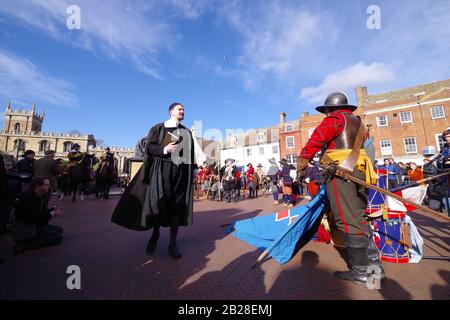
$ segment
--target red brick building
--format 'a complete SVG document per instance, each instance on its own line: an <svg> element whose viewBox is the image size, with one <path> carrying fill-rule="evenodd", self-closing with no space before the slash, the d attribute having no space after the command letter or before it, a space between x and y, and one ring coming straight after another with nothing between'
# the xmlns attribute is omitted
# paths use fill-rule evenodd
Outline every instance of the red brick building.
<svg viewBox="0 0 450 320"><path fill-rule="evenodd" d="M438 152L442 143L441 135L444 130L450 126L449 116L450 112L450 79L417 86L368 96L367 88L363 87L356 88L358 106L371 135L375 138L376 157L380 160L388 156L393 156L395 160L405 162L414 161L419 164L423 163L424 156L430 156L434 152Z"/></svg>
<svg viewBox="0 0 450 320"><path fill-rule="evenodd" d="M284 158L291 164L296 164L296 159L298 155L298 151L301 149L302 143L302 136L301 132L300 119L298 119L291 121L286 121L286 114L283 112L280 113L279 130L279 140L280 154L280 158Z"/></svg>

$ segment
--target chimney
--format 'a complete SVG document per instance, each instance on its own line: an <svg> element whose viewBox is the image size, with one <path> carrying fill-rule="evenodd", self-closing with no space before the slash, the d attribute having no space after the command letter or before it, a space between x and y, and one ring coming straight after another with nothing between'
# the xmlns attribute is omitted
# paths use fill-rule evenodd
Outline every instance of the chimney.
<svg viewBox="0 0 450 320"><path fill-rule="evenodd" d="M356 87L355 92L356 90L356 95L357 103L358 107L362 107L364 106L364 102L368 94L367 93L367 87Z"/></svg>
<svg viewBox="0 0 450 320"><path fill-rule="evenodd" d="M286 121L286 114L283 112L280 113L280 118L279 116L280 123L285 123Z"/></svg>

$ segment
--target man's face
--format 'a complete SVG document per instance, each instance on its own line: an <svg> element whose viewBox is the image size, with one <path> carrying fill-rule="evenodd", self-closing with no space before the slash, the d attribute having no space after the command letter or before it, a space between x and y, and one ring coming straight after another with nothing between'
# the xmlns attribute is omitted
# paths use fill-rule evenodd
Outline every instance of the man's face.
<svg viewBox="0 0 450 320"><path fill-rule="evenodd" d="M35 155L36 154L29 154L25 157L29 159L34 159Z"/></svg>
<svg viewBox="0 0 450 320"><path fill-rule="evenodd" d="M184 118L184 107L181 105L177 105L172 109L170 113L172 117L173 117L179 121L182 121Z"/></svg>
<svg viewBox="0 0 450 320"><path fill-rule="evenodd" d="M388 166L390 165L390 161L386 159L384 162L385 165Z"/></svg>
<svg viewBox="0 0 450 320"><path fill-rule="evenodd" d="M41 195L46 194L49 190L49 185L50 187L49 180L47 179L45 179L42 186L37 186L36 188L36 192Z"/></svg>

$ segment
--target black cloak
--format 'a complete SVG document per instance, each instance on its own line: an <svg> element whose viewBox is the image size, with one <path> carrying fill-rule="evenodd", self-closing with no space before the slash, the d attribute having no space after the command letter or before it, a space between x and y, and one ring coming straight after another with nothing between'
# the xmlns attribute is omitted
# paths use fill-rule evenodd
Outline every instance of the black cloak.
<svg viewBox="0 0 450 320"><path fill-rule="evenodd" d="M158 219L159 214L164 214L167 209L168 195L164 195L163 188L162 165L163 158L156 156L151 156L147 151L150 142L161 144L164 138L164 123L159 123L150 129L147 137L146 150L144 154L143 164L128 186L125 190L114 211L111 220L112 222L129 229L140 231L148 230L157 225L168 227L169 222ZM194 144L191 132L181 124L179 128L188 135L184 145L183 153L186 157L187 161L179 165L188 167L188 176L187 189L185 193L185 212L181 212L180 226L188 226L192 224L193 216L193 173L195 165L194 162Z"/></svg>

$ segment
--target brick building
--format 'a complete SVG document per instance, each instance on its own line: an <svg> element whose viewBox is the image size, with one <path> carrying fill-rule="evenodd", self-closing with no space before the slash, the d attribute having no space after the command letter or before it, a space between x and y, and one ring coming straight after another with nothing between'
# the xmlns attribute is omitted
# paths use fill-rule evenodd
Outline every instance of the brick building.
<svg viewBox="0 0 450 320"><path fill-rule="evenodd" d="M363 113L364 119L370 133L374 138L377 159L381 160L387 156L393 156L395 160L405 162L414 161L419 164L423 163L424 156L431 156L439 151L442 142L441 135L444 130L450 126L449 116L450 112L450 79L417 86L373 95L368 95L366 86L356 88L357 101L359 109Z"/></svg>
<svg viewBox="0 0 450 320"><path fill-rule="evenodd" d="M302 136L301 132L300 119L290 121L286 121L286 114L283 112L281 112L279 122L279 139L280 157L286 159L289 164L296 164L296 160L298 155L298 150L300 150L302 145Z"/></svg>

